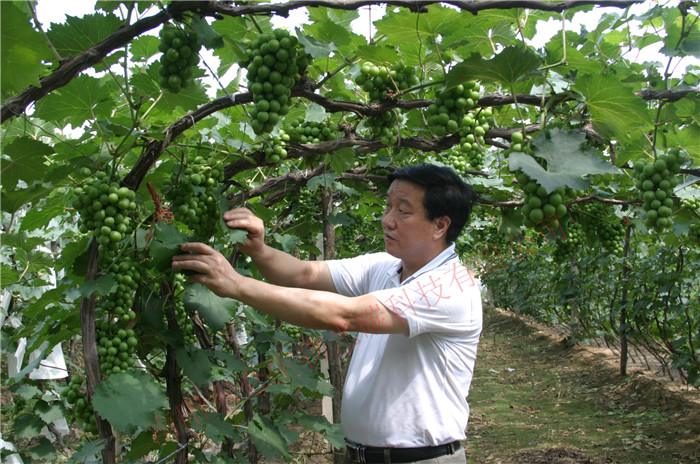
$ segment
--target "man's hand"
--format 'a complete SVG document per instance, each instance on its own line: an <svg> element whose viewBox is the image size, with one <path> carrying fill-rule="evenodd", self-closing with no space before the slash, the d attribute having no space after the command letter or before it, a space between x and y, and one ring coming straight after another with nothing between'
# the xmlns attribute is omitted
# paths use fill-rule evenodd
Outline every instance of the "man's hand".
<svg viewBox="0 0 700 464"><path fill-rule="evenodd" d="M265 230L263 221L246 208L239 208L226 211L223 216L227 226L234 229L238 228L248 230L246 241L240 246L241 251L247 255L253 258L261 253L265 246L264 239Z"/></svg>
<svg viewBox="0 0 700 464"><path fill-rule="evenodd" d="M226 297L235 298L237 294L237 288L243 277L235 271L226 258L220 253L204 243L194 243L181 244L181 251L191 253L173 256L172 268L183 270L190 270L196 273L188 276L188 282L201 283L220 297Z"/></svg>

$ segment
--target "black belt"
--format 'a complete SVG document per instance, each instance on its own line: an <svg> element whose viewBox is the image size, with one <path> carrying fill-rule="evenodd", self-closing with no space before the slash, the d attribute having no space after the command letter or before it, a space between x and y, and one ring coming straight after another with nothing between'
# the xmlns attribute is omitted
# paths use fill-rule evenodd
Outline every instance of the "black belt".
<svg viewBox="0 0 700 464"><path fill-rule="evenodd" d="M381 463L404 463L424 460L452 454L459 449L460 445L459 440L451 443L442 445L413 448L392 448L372 447L364 446L346 441L346 452L350 459L354 462L362 464Z"/></svg>

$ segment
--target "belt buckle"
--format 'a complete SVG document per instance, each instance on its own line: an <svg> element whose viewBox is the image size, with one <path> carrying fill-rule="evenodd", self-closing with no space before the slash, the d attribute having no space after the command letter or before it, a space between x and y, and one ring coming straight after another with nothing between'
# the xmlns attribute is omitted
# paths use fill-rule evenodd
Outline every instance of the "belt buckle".
<svg viewBox="0 0 700 464"><path fill-rule="evenodd" d="M362 445L358 445L347 443L347 448L351 451L350 456L353 461L362 464L366 464L366 458L365 453L366 447Z"/></svg>

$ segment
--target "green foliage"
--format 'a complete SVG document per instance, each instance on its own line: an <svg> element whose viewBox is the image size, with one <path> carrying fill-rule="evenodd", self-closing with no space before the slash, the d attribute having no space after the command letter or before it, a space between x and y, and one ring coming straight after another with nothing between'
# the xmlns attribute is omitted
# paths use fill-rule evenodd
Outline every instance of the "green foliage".
<svg viewBox="0 0 700 464"><path fill-rule="evenodd" d="M29 352L66 342L87 342L84 317L95 323L97 359L89 361L102 373L92 403L75 408L80 393L87 398L82 354L69 367L76 393L66 415L84 421L84 431L95 433L93 409L110 422L124 446L117 459L165 458L178 451L176 417L196 434L185 451L203 463L247 460L241 450L254 446L267 457L292 458L288 448L299 437L289 427L298 423L342 447L340 428L298 407L333 391L319 373L320 342L338 335L293 328L184 280L169 264L184 242L201 239L229 257L240 272L260 279L259 271L235 247L246 239L245 231L228 229L220 215L228 208L246 205L264 220L270 244L306 259L320 256L324 220L335 226L335 257L383 251L381 223L386 174L396 166L434 159L459 171L480 170L469 179L483 198L468 231L457 241L465 260L478 267L497 303L555 323L577 323L577 340L602 333L612 337L625 333L646 344L668 346L664 360L681 369L689 382L698 385L697 294L699 213L696 205L700 138L697 64L672 75L698 53L698 7L660 5L640 16L624 10L602 16L594 31L558 31L542 48L529 42L546 21L572 17L586 5L557 13L517 8L502 10L482 1L479 13L433 4L420 14L394 5L365 25L357 22L360 12L321 7L307 8L308 21L292 29L273 25L274 5L252 2L243 6L264 13L239 16L235 7L218 3L206 14L187 2L170 2L168 20L149 2L99 2L95 12L52 25L45 33L34 26L29 3L2 2L2 61L3 104L2 163L2 290L12 295L11 314L20 316L23 325L8 332L8 347L26 337ZM676 184L663 189L672 206L657 231L633 178L636 163L680 151L685 155L672 174ZM24 402L14 415L15 438L27 443L64 405L39 397L27 376L38 360L7 382ZM86 433L70 461L89 461L107 445ZM23 455L38 460L52 459L53 445L36 439ZM661 63L629 59L633 54L661 41ZM630 225L633 240L625 257L621 252L622 230ZM623 304L620 289L633 283L635 293ZM195 32L198 40L180 57ZM575 305L579 320L569 319Z"/></svg>

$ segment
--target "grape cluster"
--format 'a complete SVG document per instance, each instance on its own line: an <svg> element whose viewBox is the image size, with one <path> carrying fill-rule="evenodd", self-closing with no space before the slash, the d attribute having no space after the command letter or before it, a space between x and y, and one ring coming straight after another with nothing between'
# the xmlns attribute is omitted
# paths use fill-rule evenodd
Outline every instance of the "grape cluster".
<svg viewBox="0 0 700 464"><path fill-rule="evenodd" d="M368 117L365 121L365 125L369 128L370 137L377 138L386 146L392 146L398 144L399 134L399 121L398 123L399 114L398 110L390 110L392 111L387 111L378 116Z"/></svg>
<svg viewBox="0 0 700 464"><path fill-rule="evenodd" d="M305 72L309 64L309 55L305 53L301 47L297 38L290 35L288 31L281 29L277 29L272 32L264 34L252 41L246 41L246 58L241 62L241 66L247 69L249 88L253 95L254 107L250 110L251 126L255 134L270 133L281 117L288 113L291 94L291 88Z"/></svg>
<svg viewBox="0 0 700 464"><path fill-rule="evenodd" d="M290 338L294 340L298 340L301 336L301 331L299 327L284 324L280 326L280 330L287 334Z"/></svg>
<svg viewBox="0 0 700 464"><path fill-rule="evenodd" d="M583 226L577 222L572 221L567 224L566 238L557 241L553 254L553 258L559 262L570 261L580 247L585 244L586 240L585 232Z"/></svg>
<svg viewBox="0 0 700 464"><path fill-rule="evenodd" d="M188 32L171 24L167 24L161 29L158 50L164 54L160 57L159 80L159 85L163 88L175 93L189 86L193 81L193 72L199 61L198 53L201 45L195 32Z"/></svg>
<svg viewBox="0 0 700 464"><path fill-rule="evenodd" d="M672 225L672 217L674 202L672 197L673 191L679 181L677 176L683 159L679 154L671 153L659 156L655 161L645 160L639 160L634 164L633 175L637 179L636 186L641 193L641 197L643 201L643 208L646 213L646 225L660 232Z"/></svg>
<svg viewBox="0 0 700 464"><path fill-rule="evenodd" d="M224 178L224 173L217 161L213 157L208 160L195 154L189 154L181 178L178 172L173 172L170 178L164 181L164 188L169 189L165 195L172 203L172 211L175 219L183 223L198 236L208 238L216 232L220 219L219 195L220 185Z"/></svg>
<svg viewBox="0 0 700 464"><path fill-rule="evenodd" d="M415 68L405 66L401 63L394 64L392 68L385 66L379 66L365 61L360 68L360 73L355 79L356 84L368 93L369 100L375 102L380 102L392 97L399 92L404 91L419 84L420 80L415 73Z"/></svg>
<svg viewBox="0 0 700 464"><path fill-rule="evenodd" d="M109 295L109 298L105 299L102 306L108 313L118 318L124 322L126 322L136 319L136 314L132 309L135 293L138 287L141 275L136 262L130 256L124 256L117 260L113 261L107 268L107 273L111 275L117 283L116 293Z"/></svg>
<svg viewBox="0 0 700 464"><path fill-rule="evenodd" d="M96 333L96 337L98 344L98 354L101 372L107 376L124 372L134 366L135 362L133 355L138 342L133 329L125 329L120 327L118 323L103 320L99 323Z"/></svg>
<svg viewBox="0 0 700 464"><path fill-rule="evenodd" d="M613 209L600 202L589 202L581 205L576 215L577 220L581 223L586 233L592 236L596 236L604 248L610 253L621 256L623 252L625 229L620 218L615 215Z"/></svg>
<svg viewBox="0 0 700 464"><path fill-rule="evenodd" d="M529 153L531 150L528 145L529 138L524 135L522 131L518 130L511 134L511 141L510 150L513 151Z"/></svg>
<svg viewBox="0 0 700 464"><path fill-rule="evenodd" d="M694 212L697 217L691 219L689 223L689 234L696 242L700 243L700 197L696 197L694 198L686 198L682 200L682 205L686 208Z"/></svg>
<svg viewBox="0 0 700 464"><path fill-rule="evenodd" d="M83 233L94 231L100 250L101 255L105 257L113 256L123 240L130 236L134 229L134 224L130 216L137 208L134 191L120 186L119 182L110 179L104 171L98 171L95 175L86 179L84 187L78 187L74 189L76 197L71 205L80 213L79 230ZM84 167L83 174L90 175L91 171Z"/></svg>
<svg viewBox="0 0 700 464"><path fill-rule="evenodd" d="M485 108L476 115L472 112L468 112L463 119L463 125L459 132L460 134L460 143L459 147L462 153L466 154L468 158L470 166L476 170L480 170L484 168L485 164L485 143L484 136L490 127L489 120L492 116L492 110L489 108Z"/></svg>
<svg viewBox="0 0 700 464"><path fill-rule="evenodd" d="M339 135L329 125L323 122L311 121L305 121L300 118L294 118L285 122L283 131L280 131L280 137L283 141L282 133L287 134L289 138L288 140L304 144L309 143L319 143L325 141L334 140Z"/></svg>
<svg viewBox="0 0 700 464"><path fill-rule="evenodd" d="M175 317L179 328L182 332L185 343L192 346L196 345L197 341L193 324L189 317L185 308L183 296L184 298L185 286L184 287L185 278L181 275L176 275L173 281L173 302Z"/></svg>
<svg viewBox="0 0 700 464"><path fill-rule="evenodd" d="M286 143L290 137L284 131L280 131L280 138L271 138L265 141L264 150L266 162L275 164L280 162L283 159L287 157L287 145Z"/></svg>
<svg viewBox="0 0 700 464"><path fill-rule="evenodd" d="M518 182L526 193L521 211L525 219L524 224L529 227L536 226L547 226L551 223L560 219L567 214L567 208L564 202L568 200L573 196L572 192L567 189L560 188L550 193L543 187L524 173L520 173L517 177Z"/></svg>
<svg viewBox="0 0 700 464"><path fill-rule="evenodd" d="M85 430L90 433L97 434L96 420L92 406L88 402L87 398L84 392L85 383L85 379L74 375L70 380L68 386L61 393L68 403L73 406L73 412L77 423L85 424Z"/></svg>
<svg viewBox="0 0 700 464"><path fill-rule="evenodd" d="M427 110L428 120L428 124L436 135L441 137L449 133L453 133L457 132L462 128L465 114L466 111L474 107L479 98L479 84L475 81L469 81L454 87L436 91L436 97L434 102L428 106Z"/></svg>

